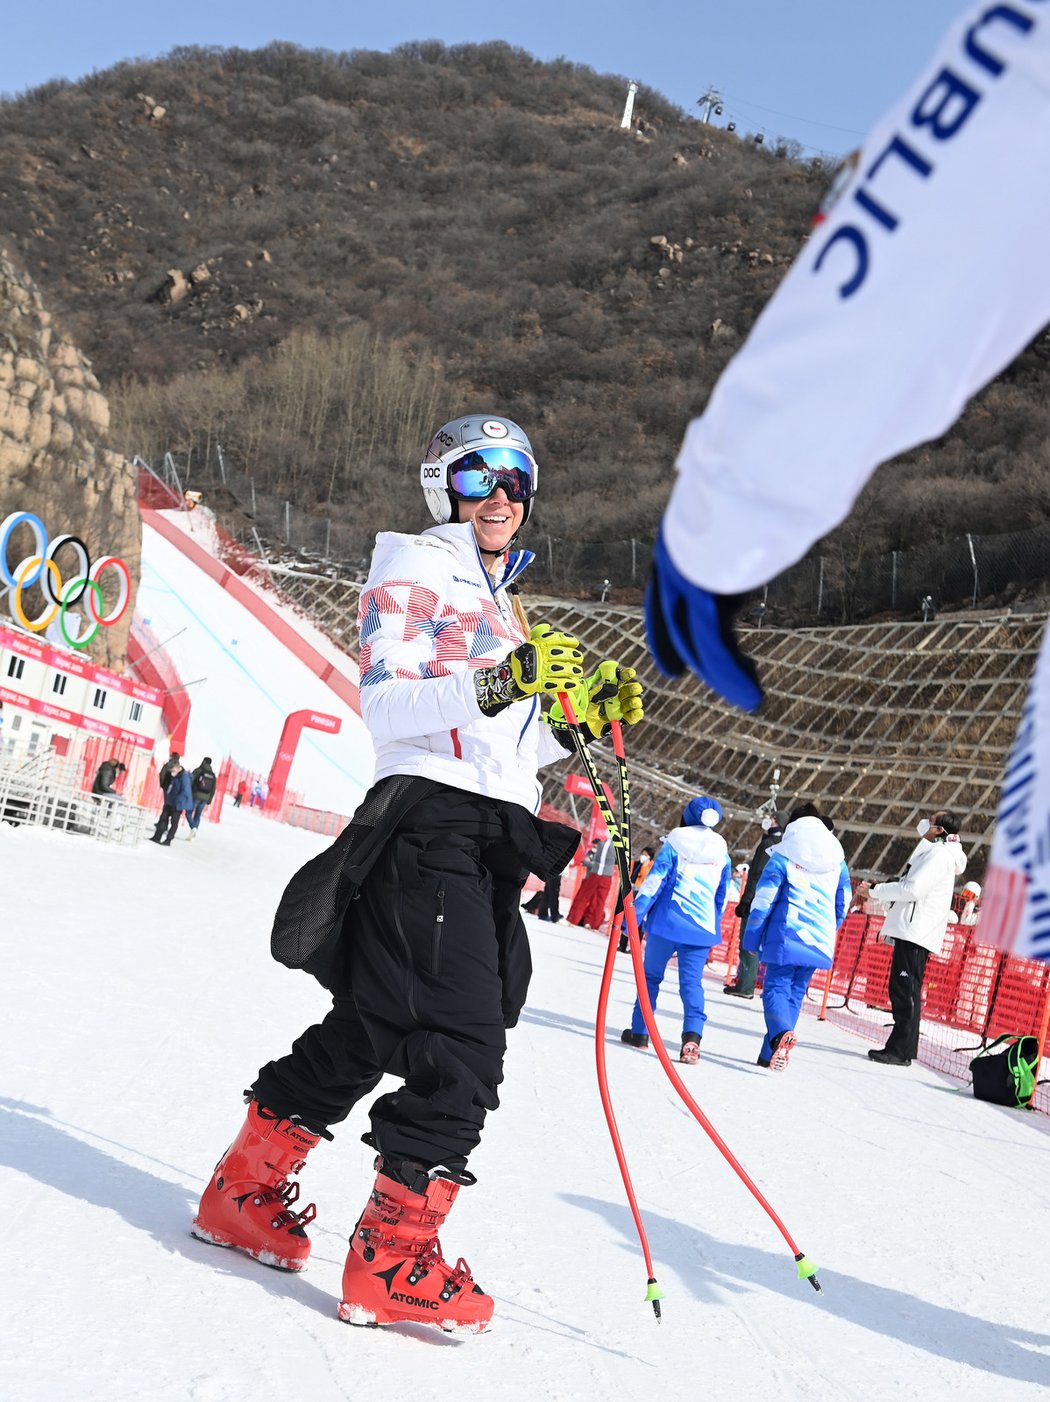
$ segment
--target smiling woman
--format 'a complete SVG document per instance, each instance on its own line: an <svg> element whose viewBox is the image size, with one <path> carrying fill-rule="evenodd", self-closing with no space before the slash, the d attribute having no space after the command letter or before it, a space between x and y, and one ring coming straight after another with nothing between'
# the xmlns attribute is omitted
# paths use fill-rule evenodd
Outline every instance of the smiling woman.
<svg viewBox="0 0 1050 1402"><path fill-rule="evenodd" d="M376 746L375 784L338 843L294 877L276 914L272 944L275 958L315 974L335 996L330 1014L296 1041L290 1054L263 1067L252 1089L247 1120L204 1194L193 1229L203 1240L240 1249L264 1263L298 1271L307 1261L314 1208L293 1209L299 1186L290 1182L312 1150L388 1072L404 1079L404 1085L374 1101L366 1141L378 1151L377 1179L346 1258L339 1315L350 1324L425 1322L452 1331L484 1331L491 1319L494 1301L475 1284L465 1261L442 1253L437 1234L461 1187L476 1181L466 1167L489 1112L498 1107L507 1029L516 1023L531 977L531 954L519 910L522 886L530 870L545 882L557 878L578 844L577 830L539 820L537 769L573 747L539 707L543 695L577 688L592 736L626 713L603 714L629 685L636 719L640 687L609 662L617 682L592 704L578 643L542 624L530 630L514 595L532 554L513 549L514 537L531 512L539 474L530 442L517 424L503 417L470 415L446 423L432 438L419 474L427 505L438 524L421 534L380 533L359 611L361 711Z"/></svg>
<svg viewBox="0 0 1050 1402"><path fill-rule="evenodd" d="M524 509L522 503L508 500L504 487L500 484L489 497L481 500L462 500L459 504L459 515L461 522L472 522L479 551L483 556L497 556L505 551L522 524Z"/></svg>

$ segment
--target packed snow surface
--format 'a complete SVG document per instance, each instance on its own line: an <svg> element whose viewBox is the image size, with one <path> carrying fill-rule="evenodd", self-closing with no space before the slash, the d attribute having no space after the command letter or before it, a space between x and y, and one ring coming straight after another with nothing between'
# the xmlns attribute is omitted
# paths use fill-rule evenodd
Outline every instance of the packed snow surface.
<svg viewBox="0 0 1050 1402"><path fill-rule="evenodd" d="M302 732L288 787L302 794L307 805L352 814L370 783L375 758L370 737L360 717L267 631L265 626L167 540L144 523L141 572L136 609L176 665L192 702L185 757L195 766L206 753L217 763L227 754L245 768L269 774L287 714L306 708L340 717L343 726L337 736L309 729ZM329 643L323 650L330 661L340 657L343 674L356 679L356 666ZM296 615L290 614L300 632L317 647L317 632ZM266 595L270 606L280 608L273 595Z"/></svg>
<svg viewBox="0 0 1050 1402"><path fill-rule="evenodd" d="M993 1108L917 1064L904 1071L868 1063L865 1043L807 1016L786 1074L758 1070L761 1006L723 998L711 980L702 1061L682 1074L806 1252L819 1264L824 1296L800 1281L780 1236L677 1100L653 1056L618 1044L633 997L627 958L617 959L607 1050L613 1094L661 1285L667 1292L661 1326L643 1299L647 1279L594 1087L593 1022L605 942L593 933L531 922L536 970L528 1006L511 1038L501 1102L471 1163L479 1184L462 1191L442 1237L448 1255L463 1254L497 1305L492 1333L459 1341L420 1326L356 1330L335 1318L346 1242L372 1181L365 1103L312 1154L302 1178L304 1199L319 1204L308 1272L290 1276L192 1238L188 1224L213 1165L242 1122L241 1088L328 1006L323 989L268 959L268 929L283 882L323 841L228 805L221 822L167 848L112 849L74 836L0 824L5 994L0 1030L0 1168L5 1220L0 1395L15 1402L203 1402L545 1400L798 1399L993 1399L1004 1402L1043 1398L1050 1379L1050 1322L1046 1309L1050 1144L1045 1118ZM657 1013L669 1047L677 1052L680 1009L671 977Z"/></svg>

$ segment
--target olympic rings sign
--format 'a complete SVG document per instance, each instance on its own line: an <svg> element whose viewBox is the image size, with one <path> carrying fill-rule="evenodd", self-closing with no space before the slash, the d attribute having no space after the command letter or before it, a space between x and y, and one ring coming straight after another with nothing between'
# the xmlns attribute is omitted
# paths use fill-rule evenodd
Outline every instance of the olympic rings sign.
<svg viewBox="0 0 1050 1402"><path fill-rule="evenodd" d="M82 649L88 646L101 627L112 627L122 617L130 602L131 590L130 574L126 563L118 557L106 555L92 563L86 546L80 538L70 534L59 535L50 541L42 521L34 514L22 511L10 514L0 525L0 579L8 594L10 615L15 622L32 632L42 632L57 615L63 639L73 648ZM7 547L14 530L21 524L27 525L34 534L34 552L12 570L7 566ZM76 639L70 637L66 624L67 609L85 596L87 611L92 624L85 635ZM100 578L107 569L116 570L120 580L119 596L111 612L103 617L104 601ZM27 618L22 601L23 591L38 583L45 599L44 609L35 619ZM54 558L61 549L69 549L76 557L76 574L66 583Z"/></svg>

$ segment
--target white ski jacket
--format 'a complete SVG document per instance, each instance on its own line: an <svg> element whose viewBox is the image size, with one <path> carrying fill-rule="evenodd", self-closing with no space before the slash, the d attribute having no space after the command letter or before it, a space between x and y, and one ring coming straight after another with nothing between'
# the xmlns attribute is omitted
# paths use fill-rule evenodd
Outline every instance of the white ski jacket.
<svg viewBox="0 0 1050 1402"><path fill-rule="evenodd" d="M892 943L898 938L925 948L935 955L940 953L947 925L951 917L951 905L955 882L966 868L966 856L957 837L949 837L946 842L921 840L910 858L906 874L899 881L879 883L871 888L872 897L890 907L879 937L883 942Z"/></svg>
<svg viewBox="0 0 1050 1402"><path fill-rule="evenodd" d="M494 717L484 716L477 703L472 672L502 659L525 640L506 590L534 558L527 550L508 554L496 585L483 565L470 523L439 525L418 535L379 533L359 611L361 711L376 746L375 780L394 774L418 775L464 790L520 804L532 813L539 807L538 766L568 756L541 719L538 699L517 702Z"/></svg>

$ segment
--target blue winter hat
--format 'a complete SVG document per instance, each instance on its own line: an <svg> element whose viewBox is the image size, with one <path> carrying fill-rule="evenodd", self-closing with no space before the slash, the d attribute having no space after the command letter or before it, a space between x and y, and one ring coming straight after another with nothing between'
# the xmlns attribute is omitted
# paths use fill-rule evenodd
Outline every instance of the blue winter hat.
<svg viewBox="0 0 1050 1402"><path fill-rule="evenodd" d="M722 809L717 800L706 795L699 795L690 801L683 813L682 820L683 826L695 826L700 825L713 828L722 820Z"/></svg>

